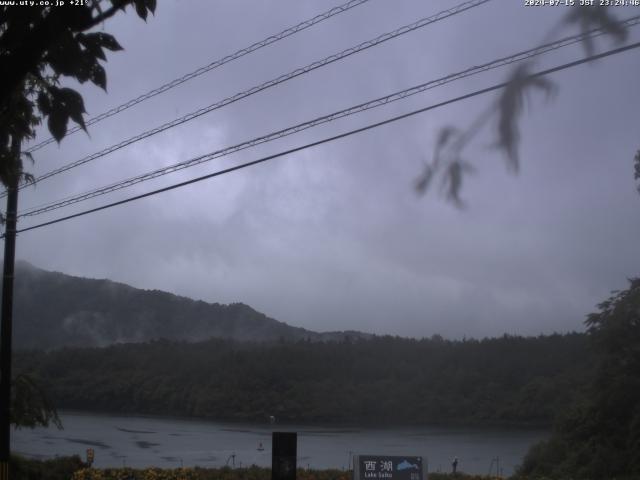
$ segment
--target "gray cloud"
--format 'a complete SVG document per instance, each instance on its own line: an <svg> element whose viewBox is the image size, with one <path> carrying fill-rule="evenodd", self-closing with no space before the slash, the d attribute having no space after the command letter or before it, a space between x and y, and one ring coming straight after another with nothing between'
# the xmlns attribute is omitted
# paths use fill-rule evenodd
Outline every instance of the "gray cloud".
<svg viewBox="0 0 640 480"><path fill-rule="evenodd" d="M439 126L452 124L464 127L496 97L487 95L354 137L128 205L20 235L17 255L43 268L92 277L106 277L144 288L158 288L209 301L242 301L284 322L317 330L352 329L413 336L441 333L450 337L497 335L504 332L530 334L581 329L584 315L615 288L640 271L637 254L639 199L632 180L632 157L640 145L637 116L637 53L632 52L553 76L559 88L557 97L548 103L534 96L522 124L522 172L517 176L507 175L504 160L494 149L491 126L481 133L465 154L480 170L463 188L468 209L458 211L430 192L425 199L415 196L411 184L428 158ZM561 9L528 9L515 2L496 1L257 95L26 190L19 201L25 207L73 194L232 144L535 45L561 14ZM96 114L160 84L317 13L330 4L282 2L198 2L162 4L146 26L132 15L122 15L105 26L127 49L108 58L109 95L82 86L90 114ZM407 2L374 1L182 86L90 129L90 138L80 133L38 153L34 172L41 173L363 40L451 6L451 2ZM343 120L71 208L23 222L24 226L252 159L429 104L503 80L508 69L475 77L357 117ZM583 54L579 46L544 57L539 66L552 65Z"/></svg>

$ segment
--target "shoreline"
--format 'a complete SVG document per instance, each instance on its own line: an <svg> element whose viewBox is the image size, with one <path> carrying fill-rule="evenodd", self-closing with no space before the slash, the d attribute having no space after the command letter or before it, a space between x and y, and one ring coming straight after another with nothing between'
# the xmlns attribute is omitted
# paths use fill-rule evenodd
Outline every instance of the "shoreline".
<svg viewBox="0 0 640 480"><path fill-rule="evenodd" d="M191 416L171 415L152 413L126 412L99 410L86 410L70 408L60 408L57 413L61 416L67 414L79 416L91 416L137 418L207 423L212 424L226 424L232 426L250 425L254 427L261 427L278 426L287 427L294 426L306 428L316 428L321 427L327 430L342 430L347 431L421 428L473 430L524 431L541 431L550 432L553 427L553 423L524 422L520 423L506 422L467 422L463 421L455 422L407 423L399 422L395 423L389 422L366 423L368 422L353 423L320 421L277 421L273 424L265 421L248 419L242 420L236 419Z"/></svg>

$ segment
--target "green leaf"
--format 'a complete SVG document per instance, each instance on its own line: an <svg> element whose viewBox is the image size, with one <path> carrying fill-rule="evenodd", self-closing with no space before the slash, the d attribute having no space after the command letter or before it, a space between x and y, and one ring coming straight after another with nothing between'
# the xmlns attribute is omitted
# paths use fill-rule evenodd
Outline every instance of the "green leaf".
<svg viewBox="0 0 640 480"><path fill-rule="evenodd" d="M453 162L448 166L445 178L448 186L447 193L447 198L459 207L463 205L459 195L462 184L463 176L463 170L459 162Z"/></svg>
<svg viewBox="0 0 640 480"><path fill-rule="evenodd" d="M66 134L67 128L68 117L65 112L58 109L54 109L51 113L48 118L48 127L50 132L57 142L59 142L63 139Z"/></svg>
<svg viewBox="0 0 640 480"><path fill-rule="evenodd" d="M101 65L95 65L92 71L90 80L96 85L100 87L106 91L107 80L106 79L106 73L104 69Z"/></svg>
<svg viewBox="0 0 640 480"><path fill-rule="evenodd" d="M111 51L116 51L123 50L123 48L112 35L105 33L101 32L97 32L89 35L96 39L95 40L97 44Z"/></svg>
<svg viewBox="0 0 640 480"><path fill-rule="evenodd" d="M137 13L139 17L146 21L147 15L147 11L146 0L134 0L134 5Z"/></svg>
<svg viewBox="0 0 640 480"><path fill-rule="evenodd" d="M436 168L441 162L442 151L447 145L451 143L452 139L459 134L459 130L456 127L448 126L441 129L438 134L434 151L433 164Z"/></svg>
<svg viewBox="0 0 640 480"><path fill-rule="evenodd" d="M463 180L465 174L473 173L475 169L471 164L459 158L456 158L449 164L443 178L443 186L446 190L446 198L459 208L463 208L465 205L460 196Z"/></svg>
<svg viewBox="0 0 640 480"><path fill-rule="evenodd" d="M531 90L542 90L549 95L554 92L554 85L548 80L541 77L531 77L530 72L530 64L523 64L515 69L507 85L503 90L498 101L498 137L497 146L504 151L513 171L517 172L519 168L519 161L518 150L520 139L520 132L518 126L518 121L524 109L524 101Z"/></svg>
<svg viewBox="0 0 640 480"><path fill-rule="evenodd" d="M58 40L55 44L50 47L47 54L44 59L49 64L56 74L60 74L68 76L75 76L79 65L83 63L83 52L75 38L70 32L65 32Z"/></svg>
<svg viewBox="0 0 640 480"><path fill-rule="evenodd" d="M582 33L585 34L592 30L601 29L620 43L624 42L628 35L628 29L617 20L610 12L615 10L610 8L600 8L579 6L577 5L565 16L565 23L578 25ZM593 37L587 36L581 41L587 55L592 55L596 49L593 41Z"/></svg>
<svg viewBox="0 0 640 480"><path fill-rule="evenodd" d="M88 34L84 34L80 33L76 37L80 43L84 46L86 50L90 52L94 57L103 60L107 60L103 50L100 42L95 33Z"/></svg>
<svg viewBox="0 0 640 480"><path fill-rule="evenodd" d="M68 88L61 88L58 93L58 99L61 99L63 105L67 115L85 130L87 129L82 115L86 112L84 106L83 98L79 93L72 89Z"/></svg>
<svg viewBox="0 0 640 480"><path fill-rule="evenodd" d="M84 103L81 95L73 89L65 88L50 87L49 92L53 100L51 110L48 121L48 126L51 133L58 142L66 135L67 125L69 118L73 120L85 130L87 129L83 118L83 113L85 113Z"/></svg>
<svg viewBox="0 0 640 480"><path fill-rule="evenodd" d="M30 173L22 172L22 179L23 183L27 185L34 184L36 183L36 179L34 175Z"/></svg>
<svg viewBox="0 0 640 480"><path fill-rule="evenodd" d="M435 172L434 168L430 165L426 165L423 174L416 180L415 184L415 188L418 193L422 195L425 194L430 184Z"/></svg>
<svg viewBox="0 0 640 480"><path fill-rule="evenodd" d="M37 99L37 104L38 108L41 112L45 116L50 114L52 108L50 99L46 92L39 92Z"/></svg>
<svg viewBox="0 0 640 480"><path fill-rule="evenodd" d="M26 151L21 153L29 159L32 164L34 164L34 158L32 154L30 152Z"/></svg>

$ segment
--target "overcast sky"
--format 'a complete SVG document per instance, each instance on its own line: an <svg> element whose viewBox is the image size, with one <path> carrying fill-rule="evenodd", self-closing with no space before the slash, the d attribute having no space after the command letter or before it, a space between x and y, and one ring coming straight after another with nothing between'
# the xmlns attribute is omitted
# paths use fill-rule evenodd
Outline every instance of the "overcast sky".
<svg viewBox="0 0 640 480"><path fill-rule="evenodd" d="M94 278L107 278L145 289L159 289L211 302L241 302L289 324L320 331L348 329L420 337L437 333L452 338L583 330L583 319L612 289L625 288L627 278L640 274L640 199L633 181L633 156L640 147L640 66L638 50L553 75L558 90L553 100L534 94L522 122L521 171L511 175L503 156L493 148L496 122L490 122L465 150L465 158L477 165L477 173L466 180L462 193L468 208L458 210L433 191L420 198L411 186L431 156L438 129L449 124L465 128L498 97L494 94L476 97L355 136L144 200L18 235L17 257L45 269ZM42 204L221 148L537 45L567 11L567 7L524 7L524 1L495 0L270 89L22 191L19 209ZM126 49L108 56L108 94L92 86L81 86L89 116L96 115L186 73L335 6L339 1L260 0L212 1L164 1L146 24L130 11L103 25ZM213 71L101 123L37 152L33 173L40 174L316 60L455 5L456 1L372 0L309 29ZM68 208L20 222L25 227L270 154L482 88L505 79L510 70L503 67L361 114ZM583 57L582 47L568 47L538 60L538 69ZM639 14L640 7L617 8L619 18ZM639 41L640 27L634 28L628 41ZM599 51L612 47L609 40L597 42Z"/></svg>

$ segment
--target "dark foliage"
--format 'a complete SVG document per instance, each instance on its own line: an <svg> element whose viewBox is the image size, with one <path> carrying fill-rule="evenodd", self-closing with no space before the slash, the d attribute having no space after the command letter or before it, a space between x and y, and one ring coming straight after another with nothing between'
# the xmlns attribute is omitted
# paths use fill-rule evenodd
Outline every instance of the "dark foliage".
<svg viewBox="0 0 640 480"><path fill-rule="evenodd" d="M519 157L518 152L520 139L519 122L523 112L527 95L536 90L541 90L549 95L553 90L553 85L548 79L541 77L532 77L531 65L525 63L514 69L507 85L501 93L497 106L499 112L497 145L506 155L509 167L516 173L519 169Z"/></svg>
<svg viewBox="0 0 640 480"><path fill-rule="evenodd" d="M587 320L588 332L594 348L599 355L596 374L587 392L587 396L573 406L557 425L556 432L552 439L533 448L525 460L520 473L524 475L544 475L557 479L570 477L584 479L617 478L640 478L640 279L633 279L628 289L614 294L611 298L599 305L599 312L589 315Z"/></svg>
<svg viewBox="0 0 640 480"><path fill-rule="evenodd" d="M528 60L513 69L496 102L474 120L466 130L449 126L441 128L436 138L435 152L431 162L427 163L415 184L416 191L421 195L426 193L436 174L441 176L445 198L457 207L465 206L460 196L464 175L475 172L471 163L461 160L465 148L481 129L495 120L496 127L495 134L496 138L495 145L506 156L508 168L516 174L519 169L520 124L526 98L535 91L542 91L549 94L555 91L555 85L546 78L532 76L536 60ZM616 8L598 7L584 7L577 2L565 15L560 23L547 34L546 39L554 39L559 32L576 27L585 35L599 28L609 38L618 43L622 43L628 38L628 30L619 20L613 12L617 12ZM587 56L594 54L596 49L594 37L584 36L582 43Z"/></svg>
<svg viewBox="0 0 640 480"><path fill-rule="evenodd" d="M65 137L70 119L83 128L85 108L81 95L73 89L60 87L60 80L65 77L71 78L81 83L90 82L106 90L107 83L105 68L99 63L106 60L105 49L113 51L122 49L114 37L106 33L89 31L129 5L133 5L140 18L146 19L149 12L155 12L156 0L109 0L108 5L97 0L89 0L71 8L60 8L53 6L32 6L26 7L0 6L0 114L0 181L6 185L13 184L21 178L32 179L24 174L18 146L35 136L35 127L45 119L50 133L58 141Z"/></svg>
<svg viewBox="0 0 640 480"><path fill-rule="evenodd" d="M16 377L12 383L12 400L10 412L11 416L11 424L18 428L26 427L31 428L38 426L42 426L46 427L52 424L62 429L62 425L58 417L57 411L49 401L47 396L40 386L36 384L30 376L25 374L21 374Z"/></svg>
<svg viewBox="0 0 640 480"><path fill-rule="evenodd" d="M387 337L341 342L242 343L223 340L212 340L195 344L160 341L143 344L128 344L99 349L64 349L47 353L33 351L16 354L15 364L19 370L31 372L46 389L59 408L127 413L166 414L241 421L266 421L272 415L285 422L388 424L430 423L457 424L547 425L579 395L580 385L586 383L591 364L584 333L527 338L506 336L497 339L448 341L436 336L431 339L415 340Z"/></svg>
<svg viewBox="0 0 640 480"><path fill-rule="evenodd" d="M19 456L13 455L10 461L10 478L14 480L70 480L75 472L87 467L87 466L78 456L64 457L44 461L27 459Z"/></svg>
<svg viewBox="0 0 640 480"><path fill-rule="evenodd" d="M620 25L615 17L611 13L615 9L601 8L584 8L577 6L570 11L565 18L565 22L569 25L575 25L579 27L581 33L585 34L594 29L601 29L614 40L619 43L624 42L628 36L628 32L626 28ZM595 51L594 40L588 37L583 40L583 46L587 55L592 55Z"/></svg>

